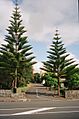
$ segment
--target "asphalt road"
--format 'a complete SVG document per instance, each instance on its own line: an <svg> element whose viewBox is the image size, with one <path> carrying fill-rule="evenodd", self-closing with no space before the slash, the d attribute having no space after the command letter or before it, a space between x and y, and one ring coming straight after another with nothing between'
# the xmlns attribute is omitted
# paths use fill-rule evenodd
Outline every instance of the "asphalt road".
<svg viewBox="0 0 79 119"><path fill-rule="evenodd" d="M31 100L33 101L21 102L12 102L0 103L0 119L79 119L79 100L73 100L65 101L67 100L62 101L64 100L59 101L55 100Z"/></svg>

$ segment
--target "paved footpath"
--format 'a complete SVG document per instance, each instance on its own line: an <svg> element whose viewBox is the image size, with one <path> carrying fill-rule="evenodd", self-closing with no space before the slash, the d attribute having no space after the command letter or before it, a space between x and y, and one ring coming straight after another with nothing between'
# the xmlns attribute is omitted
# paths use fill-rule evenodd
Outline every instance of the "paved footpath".
<svg viewBox="0 0 79 119"><path fill-rule="evenodd" d="M25 94L21 97L18 98L17 94L16 93L14 97L0 97L0 102L8 102L21 101L35 100L49 100L53 98L54 98L53 93L50 91L49 90L46 86L45 88L42 84L30 84L30 85L26 93L27 94Z"/></svg>
<svg viewBox="0 0 79 119"><path fill-rule="evenodd" d="M35 100L43 100L43 101L47 100L51 101L50 100L60 101L58 100L62 101L63 100L68 100L62 97L55 96L52 91L48 91L50 90L46 87L45 87L41 84L31 84L26 93L27 94L23 94L23 96L18 98L18 96L15 96L18 94L14 94L16 95L13 97L0 97L0 102L19 102L23 101L23 102ZM76 100L74 99L67 99L70 100Z"/></svg>

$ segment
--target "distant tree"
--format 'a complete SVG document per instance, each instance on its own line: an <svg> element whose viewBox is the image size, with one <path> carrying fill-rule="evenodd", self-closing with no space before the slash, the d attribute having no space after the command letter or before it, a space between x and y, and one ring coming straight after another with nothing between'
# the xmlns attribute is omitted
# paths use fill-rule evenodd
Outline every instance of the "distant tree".
<svg viewBox="0 0 79 119"><path fill-rule="evenodd" d="M44 85L51 88L51 87L56 88L57 88L57 83L58 85L57 80L58 79L54 77L53 73L49 72L47 73L46 73L41 77L43 81L44 80L45 80L45 84Z"/></svg>
<svg viewBox="0 0 79 119"><path fill-rule="evenodd" d="M34 82L37 83L41 83L41 78L40 73L34 73Z"/></svg>
<svg viewBox="0 0 79 119"><path fill-rule="evenodd" d="M32 69L33 64L37 63L32 60L36 57L33 56L33 52L31 51L32 49L31 45L29 45L27 38L28 37L23 34L26 32L26 31L22 25L21 15L19 9L18 4L16 4L16 6L11 17L10 24L7 30L8 32L8 33L5 37L6 44L2 44L2 47L0 49L0 71L1 69L6 71L7 69L9 73L9 74L13 79L15 89L17 86L17 82L20 82L20 80L27 80L27 76L29 80L29 77L30 79L33 70Z"/></svg>
<svg viewBox="0 0 79 119"><path fill-rule="evenodd" d="M76 65L72 64L74 63L73 58L68 59L69 54L67 54L66 49L65 47L64 49L64 45L61 40L61 37L59 37L58 30L56 30L56 33L52 42L52 43L51 47L49 52L48 50L48 54L50 54L46 57L49 59L45 62L43 62L44 66L44 68L41 68L44 70L48 72L49 72L53 73L55 78L57 78L58 82L58 94L60 97L60 84L61 78L65 77L63 78L65 78L67 74L66 69L67 67L72 66L71 70L72 70L78 65L74 64Z"/></svg>

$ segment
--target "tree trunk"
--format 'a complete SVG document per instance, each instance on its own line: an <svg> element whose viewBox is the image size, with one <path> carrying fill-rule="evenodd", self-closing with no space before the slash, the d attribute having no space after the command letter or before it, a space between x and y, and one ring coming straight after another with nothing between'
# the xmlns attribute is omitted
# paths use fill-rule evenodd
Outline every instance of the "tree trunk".
<svg viewBox="0 0 79 119"><path fill-rule="evenodd" d="M60 78L58 78L58 96L60 96Z"/></svg>
<svg viewBox="0 0 79 119"><path fill-rule="evenodd" d="M15 78L14 82L13 93L17 93L17 67L15 70Z"/></svg>
<svg viewBox="0 0 79 119"><path fill-rule="evenodd" d="M14 87L17 88L17 69L16 67L15 74L15 83Z"/></svg>

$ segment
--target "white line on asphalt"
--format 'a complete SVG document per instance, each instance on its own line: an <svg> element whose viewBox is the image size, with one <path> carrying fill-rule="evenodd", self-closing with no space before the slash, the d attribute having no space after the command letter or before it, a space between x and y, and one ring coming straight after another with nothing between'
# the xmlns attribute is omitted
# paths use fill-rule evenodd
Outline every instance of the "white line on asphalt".
<svg viewBox="0 0 79 119"><path fill-rule="evenodd" d="M79 111L77 110L75 111L63 111L51 112L46 112L34 113L29 113L32 114L39 114L37 115L42 114L40 115L49 114L59 114L72 113L79 113ZM17 115L13 114L0 114L0 118L2 115L2 117L7 116L17 116L22 115L20 114ZM21 114L23 115L27 115L28 114Z"/></svg>
<svg viewBox="0 0 79 119"><path fill-rule="evenodd" d="M33 109L31 110L36 109L38 109L39 107L34 107L36 108L12 108L0 109L1 110L3 111L4 109L4 111L9 110L21 110L28 109L26 110ZM55 107L58 108L79 108L79 106L64 106L62 107ZM44 107L40 107L41 108L42 108ZM50 107L49 106L49 108L50 108Z"/></svg>
<svg viewBox="0 0 79 119"><path fill-rule="evenodd" d="M38 114L55 114L60 113L58 114L69 113L79 113L79 110L74 110L76 111L62 111L50 112L45 112L35 113Z"/></svg>
<svg viewBox="0 0 79 119"><path fill-rule="evenodd" d="M4 111L9 110L19 110L30 109L37 109L37 107L35 108L11 108L5 109L0 109L1 110L3 111L4 110Z"/></svg>
<svg viewBox="0 0 79 119"><path fill-rule="evenodd" d="M57 108L55 107L49 107L45 108L42 108L38 109L34 108L23 108L24 109L32 109L32 110L24 112L11 114L0 114L0 118L2 116L11 116L22 115L33 114L37 114L35 113L45 111ZM23 109L21 108L15 108L16 109ZM14 110L14 107L13 109L10 110ZM3 110L3 109L2 108L2 110Z"/></svg>
<svg viewBox="0 0 79 119"><path fill-rule="evenodd" d="M0 114L0 117L11 116L13 115L10 114Z"/></svg>
<svg viewBox="0 0 79 119"><path fill-rule="evenodd" d="M79 108L79 106L64 106L62 107L55 107L58 108Z"/></svg>
<svg viewBox="0 0 79 119"><path fill-rule="evenodd" d="M57 108L55 107L51 107L49 108L42 108L34 110L26 111L27 112L16 113L12 114L13 116L17 115L21 115L34 114L40 112L49 110Z"/></svg>
<svg viewBox="0 0 79 119"><path fill-rule="evenodd" d="M60 113L79 113L79 110L69 111L62 111L48 112L43 112L46 111L51 110L57 108L55 109L59 108L63 108L66 109L64 108L68 109L66 108L70 109L68 108L76 109L74 108L79 108L79 106L65 106L63 107L51 107L39 108L40 109L36 108L20 108L6 109L6 110L16 110L27 109L31 109L31 110L23 112L10 114L0 114L0 116L11 116L22 115L35 114L47 114ZM1 110L5 110L5 109L1 109Z"/></svg>

